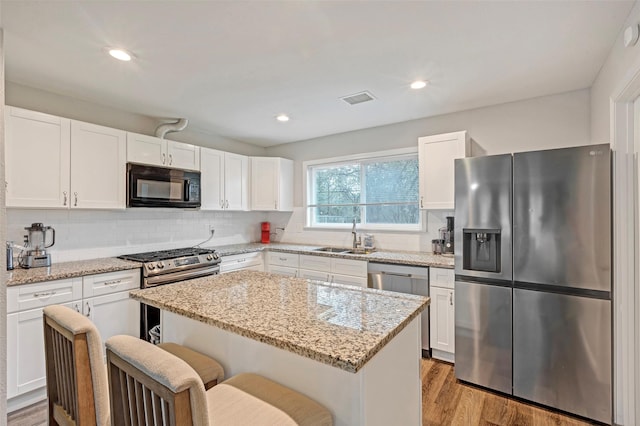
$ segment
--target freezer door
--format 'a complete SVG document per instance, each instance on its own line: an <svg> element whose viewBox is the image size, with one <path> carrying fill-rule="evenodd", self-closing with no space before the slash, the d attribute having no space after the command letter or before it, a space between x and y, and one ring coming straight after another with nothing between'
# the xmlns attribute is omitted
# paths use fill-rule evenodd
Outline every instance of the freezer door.
<svg viewBox="0 0 640 426"><path fill-rule="evenodd" d="M612 423L612 377L611 302L606 300L518 289L514 289L514 342L513 365L514 395L532 401L606 423Z"/></svg>
<svg viewBox="0 0 640 426"><path fill-rule="evenodd" d="M611 286L611 205L610 150L609 145L594 145L590 146L514 154L514 208L513 247L514 281L610 292Z"/></svg>
<svg viewBox="0 0 640 426"><path fill-rule="evenodd" d="M511 394L512 390L512 288L499 286L482 284L474 282L455 281L455 372L458 379L506 393Z"/></svg>
<svg viewBox="0 0 640 426"><path fill-rule="evenodd" d="M455 219L454 223L455 273L460 275L501 280L512 280L512 236L511 232L512 190L512 155L500 155L460 159L455 160ZM477 237L488 233L487 244L477 244ZM474 265L474 259L483 261L492 267ZM483 251L480 257L473 257L479 251ZM496 238L500 239L498 244L494 244ZM497 260L493 257L497 252ZM499 249L496 253L493 249Z"/></svg>

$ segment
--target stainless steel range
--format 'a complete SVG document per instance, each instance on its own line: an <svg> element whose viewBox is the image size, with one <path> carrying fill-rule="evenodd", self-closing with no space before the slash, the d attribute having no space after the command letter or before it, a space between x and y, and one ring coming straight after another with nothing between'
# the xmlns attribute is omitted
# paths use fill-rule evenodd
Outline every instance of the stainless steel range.
<svg viewBox="0 0 640 426"><path fill-rule="evenodd" d="M176 249L125 255L119 257L123 259L135 261L143 263L143 280L141 288L146 288L219 273L219 265L221 261L217 253L213 249L191 248Z"/></svg>
<svg viewBox="0 0 640 426"><path fill-rule="evenodd" d="M119 258L143 263L143 278L140 288L147 288L215 274L219 274L221 260L215 250L198 248L182 248L178 249L132 254L119 256ZM160 329L160 309L150 306L141 303L141 325L140 334L141 338L154 343L159 343Z"/></svg>

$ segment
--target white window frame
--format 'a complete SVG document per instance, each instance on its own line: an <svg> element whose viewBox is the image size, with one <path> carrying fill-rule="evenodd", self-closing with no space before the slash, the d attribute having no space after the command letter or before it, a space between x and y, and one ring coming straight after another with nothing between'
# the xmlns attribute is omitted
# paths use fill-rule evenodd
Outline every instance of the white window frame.
<svg viewBox="0 0 640 426"><path fill-rule="evenodd" d="M310 199L312 195L309 186L311 182L311 167L320 165L327 166L345 164L356 161L382 160L405 155L418 154L418 148L417 147L395 149L322 159L304 161L302 164L303 188L303 198L305 202L304 208L306 217L305 224L305 229L310 230L338 230L351 229L352 224L314 224L311 215L309 205L312 203ZM425 221L423 217L423 210L419 210L418 224L381 224L357 223L358 230L386 231L424 231Z"/></svg>

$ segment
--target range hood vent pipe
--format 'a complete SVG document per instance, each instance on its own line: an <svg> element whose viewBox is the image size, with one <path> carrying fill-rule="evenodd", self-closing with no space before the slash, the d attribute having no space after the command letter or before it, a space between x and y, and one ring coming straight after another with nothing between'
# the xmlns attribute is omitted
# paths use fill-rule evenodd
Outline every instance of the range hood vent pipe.
<svg viewBox="0 0 640 426"><path fill-rule="evenodd" d="M170 132L179 132L183 130L187 127L188 123L188 119L184 118L180 118L177 122L173 123L169 123L160 125L155 131L155 136L164 139L165 135Z"/></svg>

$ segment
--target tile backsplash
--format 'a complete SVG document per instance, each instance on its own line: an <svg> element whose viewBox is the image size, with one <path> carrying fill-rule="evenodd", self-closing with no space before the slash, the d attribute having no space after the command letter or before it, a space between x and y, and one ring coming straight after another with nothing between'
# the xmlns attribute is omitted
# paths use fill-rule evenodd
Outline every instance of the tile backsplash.
<svg viewBox="0 0 640 426"><path fill-rule="evenodd" d="M41 222L48 226L52 226L56 231L56 241L54 246L48 249L52 256L52 261L57 262L113 256L129 253L182 247L195 245L207 239L211 226L216 230L212 240L202 246L214 246L260 241L260 222L266 220L267 214L262 212L223 212L179 210L173 209L128 209L120 211L80 210L47 210L7 209L7 238L22 246L25 233L24 228L35 222Z"/></svg>

